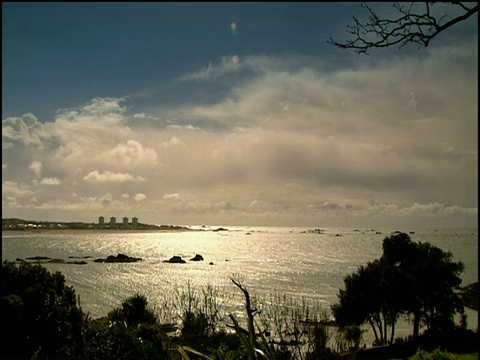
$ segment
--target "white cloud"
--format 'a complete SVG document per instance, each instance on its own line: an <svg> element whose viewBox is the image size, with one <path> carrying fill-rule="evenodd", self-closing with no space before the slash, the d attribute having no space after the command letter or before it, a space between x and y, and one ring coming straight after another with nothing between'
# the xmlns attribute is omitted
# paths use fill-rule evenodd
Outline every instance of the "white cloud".
<svg viewBox="0 0 480 360"><path fill-rule="evenodd" d="M146 148L136 140L128 140L128 141L117 144L114 148L104 152L101 156L106 162L106 163L124 168L131 168L144 165L152 166L158 164L158 157L156 151L153 149Z"/></svg>
<svg viewBox="0 0 480 360"><path fill-rule="evenodd" d="M134 133L125 125L127 121L126 109L120 105L125 99L118 99L106 98L104 99L96 98L81 107L59 111L52 126L52 132L55 139L55 146L54 150L56 159L64 166L75 169L84 164L94 162L101 163L106 161L98 156L108 150L110 150L118 144L133 137Z"/></svg>
<svg viewBox="0 0 480 360"><path fill-rule="evenodd" d="M141 112L143 113L137 113L133 115L133 118L138 119L145 119L147 116L145 112Z"/></svg>
<svg viewBox="0 0 480 360"><path fill-rule="evenodd" d="M167 147L181 145L182 143L178 138L174 136L167 142L163 142L163 146Z"/></svg>
<svg viewBox="0 0 480 360"><path fill-rule="evenodd" d="M40 182L40 184L45 185L56 186L61 184L61 180L55 177L50 177L52 178L43 178Z"/></svg>
<svg viewBox="0 0 480 360"><path fill-rule="evenodd" d="M122 98L108 98L110 97L103 98L97 97L79 108L65 109L61 109L57 111L58 114L55 120L62 122L69 121L75 123L80 123L84 125L92 125L94 120L98 120L102 123L114 126L122 124L125 120L123 116L126 108L121 106L120 104L126 100Z"/></svg>
<svg viewBox="0 0 480 360"><path fill-rule="evenodd" d="M157 121L161 120L159 118L146 113L147 112L143 112L141 113L137 113L133 115L133 119L140 121Z"/></svg>
<svg viewBox="0 0 480 360"><path fill-rule="evenodd" d="M182 125L170 124L172 125L168 125L168 128L176 130L188 130L192 131L201 130L201 128L200 127L196 127L190 124L186 125Z"/></svg>
<svg viewBox="0 0 480 360"><path fill-rule="evenodd" d="M41 176L42 168L42 163L38 161L34 161L30 164L29 169L33 171L37 177L39 177Z"/></svg>
<svg viewBox="0 0 480 360"><path fill-rule="evenodd" d="M180 194L178 193L168 193L163 195L163 199L170 199L179 198Z"/></svg>
<svg viewBox="0 0 480 360"><path fill-rule="evenodd" d="M136 195L135 193L134 200L137 201L142 201L147 199L147 196L145 194L141 193L137 193Z"/></svg>
<svg viewBox="0 0 480 360"><path fill-rule="evenodd" d="M100 183L111 182L115 183L130 182L142 182L146 179L140 176L135 177L128 173L118 173L107 171L100 173L96 170L91 172L87 175L83 177L83 180L93 183Z"/></svg>
<svg viewBox="0 0 480 360"><path fill-rule="evenodd" d="M20 117L12 117L2 120L2 148L7 149L12 148L16 142L22 143L23 145L30 146L34 148L43 148L44 144L50 142L52 138L49 125L45 125L39 122L37 118L32 113L28 113Z"/></svg>
<svg viewBox="0 0 480 360"><path fill-rule="evenodd" d="M205 68L198 71L193 72L189 74L184 75L179 78L178 81L186 81L199 80L203 81L218 78L224 76L230 72L237 71L239 67L238 60L238 56L236 57L237 61L233 60L235 55L223 57L220 64L214 66L211 61Z"/></svg>

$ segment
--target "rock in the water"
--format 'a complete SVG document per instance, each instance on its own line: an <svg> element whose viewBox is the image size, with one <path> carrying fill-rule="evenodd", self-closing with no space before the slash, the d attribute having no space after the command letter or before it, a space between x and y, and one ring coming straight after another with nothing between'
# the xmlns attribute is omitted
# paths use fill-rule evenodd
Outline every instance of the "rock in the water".
<svg viewBox="0 0 480 360"><path fill-rule="evenodd" d="M204 259L202 255L198 254L196 254L195 257L191 258L190 261L203 261Z"/></svg>
<svg viewBox="0 0 480 360"><path fill-rule="evenodd" d="M105 259L97 259L93 261L102 263L104 262L109 263L130 262L135 262L143 260L140 258L136 258L125 255L120 253L116 256L110 255Z"/></svg>
<svg viewBox="0 0 480 360"><path fill-rule="evenodd" d="M28 257L25 259L30 260L36 260L40 261L51 260L51 258L43 256L36 256L34 257Z"/></svg>
<svg viewBox="0 0 480 360"><path fill-rule="evenodd" d="M164 260L164 262L173 263L186 263L185 259L184 261L180 256L174 256L168 260Z"/></svg>
<svg viewBox="0 0 480 360"><path fill-rule="evenodd" d="M61 264L65 263L65 260L61 259L52 259L45 262L50 263Z"/></svg>

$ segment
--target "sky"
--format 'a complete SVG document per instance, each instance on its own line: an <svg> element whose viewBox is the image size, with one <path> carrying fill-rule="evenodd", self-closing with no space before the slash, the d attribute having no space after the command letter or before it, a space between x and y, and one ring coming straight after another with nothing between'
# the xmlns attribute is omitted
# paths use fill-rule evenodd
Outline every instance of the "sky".
<svg viewBox="0 0 480 360"><path fill-rule="evenodd" d="M415 228L478 227L478 19L477 15L441 33L426 49L414 45L373 50L369 55L358 55L352 50L336 48L326 42L331 37L340 42L349 38L347 27L355 16L364 20L368 14L357 2L167 3L143 2L48 3L2 2L2 217L32 220L98 222L98 217L137 217L141 223L191 225L386 228L411 229ZM391 3L370 3L374 11L386 17L396 12Z"/></svg>

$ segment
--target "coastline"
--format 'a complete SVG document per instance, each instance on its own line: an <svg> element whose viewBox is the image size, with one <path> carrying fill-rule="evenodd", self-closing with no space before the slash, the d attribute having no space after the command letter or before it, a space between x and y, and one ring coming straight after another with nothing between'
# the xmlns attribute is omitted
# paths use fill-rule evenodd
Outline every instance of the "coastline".
<svg viewBox="0 0 480 360"><path fill-rule="evenodd" d="M2 230L2 237L7 236L31 236L47 234L49 235L56 234L62 235L69 234L99 234L106 233L104 234L121 233L154 233L177 232L200 231L195 229L185 228L171 228L149 229L114 229L107 228L103 229L43 229L21 230Z"/></svg>

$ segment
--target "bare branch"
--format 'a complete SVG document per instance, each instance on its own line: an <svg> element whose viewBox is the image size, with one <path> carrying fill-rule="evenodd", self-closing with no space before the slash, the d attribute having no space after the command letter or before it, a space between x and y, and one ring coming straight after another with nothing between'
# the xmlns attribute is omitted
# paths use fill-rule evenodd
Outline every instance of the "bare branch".
<svg viewBox="0 0 480 360"><path fill-rule="evenodd" d="M231 277L231 281L244 293L245 301L245 308L247 315L247 321L249 340L253 347L254 346L256 337L254 325L254 317L255 309L251 309L251 304L250 295L246 288L232 278Z"/></svg>
<svg viewBox="0 0 480 360"><path fill-rule="evenodd" d="M368 11L368 19L364 24L353 15L353 25L347 25L347 33L354 36L353 40L347 40L344 42L339 42L330 37L327 43L343 49L353 49L358 53L368 54L368 51L373 48L384 48L399 45L399 49L408 44L413 43L426 47L430 44L431 40L437 36L442 32L458 23L467 19L478 12L478 4L472 7L469 7L463 3L455 2L449 4L464 12L448 21L444 22L448 15L447 13L440 17L436 17L431 14L431 9L436 3L430 3L426 2L424 10L420 13L416 13L414 7L417 3L412 3L406 7L404 3L396 3L393 5L400 15L395 19L382 19L364 2L360 6Z"/></svg>

